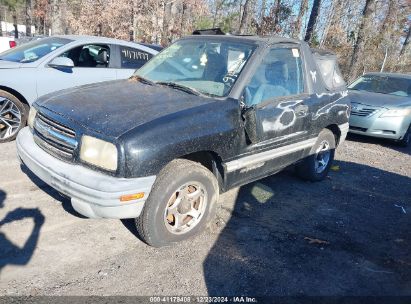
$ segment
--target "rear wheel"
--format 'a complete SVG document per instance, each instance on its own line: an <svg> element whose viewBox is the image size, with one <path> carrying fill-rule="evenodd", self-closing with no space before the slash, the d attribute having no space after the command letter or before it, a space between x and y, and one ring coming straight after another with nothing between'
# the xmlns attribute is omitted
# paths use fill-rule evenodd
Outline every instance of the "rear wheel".
<svg viewBox="0 0 411 304"><path fill-rule="evenodd" d="M323 129L320 133L316 142L316 143L311 150L310 155L301 162L296 167L297 174L302 178L306 180L313 181L320 181L324 179L327 175L334 159L334 157L336 142L334 134L328 129Z"/></svg>
<svg viewBox="0 0 411 304"><path fill-rule="evenodd" d="M399 144L400 145L404 147L408 147L410 145L411 141L411 125L410 125L407 131L402 139L398 142Z"/></svg>
<svg viewBox="0 0 411 304"><path fill-rule="evenodd" d="M0 143L11 141L15 139L19 130L23 128L26 125L27 115L29 107L24 104L17 98L13 95L5 91L0 90Z"/></svg>
<svg viewBox="0 0 411 304"><path fill-rule="evenodd" d="M209 170L200 164L193 161L178 159L169 163L160 173L144 206L142 213L136 220L136 226L140 236L147 244L157 247L168 245L187 239L202 231L214 216L219 193L217 180Z"/></svg>

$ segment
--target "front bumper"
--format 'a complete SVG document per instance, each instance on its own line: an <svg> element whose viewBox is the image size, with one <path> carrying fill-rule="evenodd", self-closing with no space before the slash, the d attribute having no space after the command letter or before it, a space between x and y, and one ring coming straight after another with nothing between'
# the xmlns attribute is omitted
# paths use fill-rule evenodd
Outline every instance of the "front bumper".
<svg viewBox="0 0 411 304"><path fill-rule="evenodd" d="M138 217L143 209L144 203L150 192L156 176L152 176L137 178L118 178L106 175L92 170L79 165L67 163L52 156L39 147L34 141L33 136L28 126L19 132L16 142L18 154L23 163L38 177L52 187L63 194L71 198L71 202L74 209L81 214L87 217L94 218L115 218L117 219ZM143 198L126 202L120 202L120 196L130 194L139 193L144 192L145 194Z"/></svg>
<svg viewBox="0 0 411 304"><path fill-rule="evenodd" d="M362 117L351 115L349 124L350 124L349 132L352 133L375 137L390 139L395 140L400 140L402 139L411 123L411 117L379 117L380 113L375 114L377 115L372 115L369 117Z"/></svg>

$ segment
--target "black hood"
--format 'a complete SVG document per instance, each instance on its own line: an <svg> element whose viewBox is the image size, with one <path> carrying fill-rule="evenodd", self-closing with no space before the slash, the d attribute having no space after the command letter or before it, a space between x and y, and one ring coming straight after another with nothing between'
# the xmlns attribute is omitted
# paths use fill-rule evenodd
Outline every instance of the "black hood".
<svg viewBox="0 0 411 304"><path fill-rule="evenodd" d="M409 97L396 96L394 95L377 93L373 92L363 91L349 90L349 94L351 102L380 107L385 107L389 108L394 107L411 106L411 98Z"/></svg>
<svg viewBox="0 0 411 304"><path fill-rule="evenodd" d="M135 80L128 80L112 81L78 87L73 89L65 90L42 97L35 103L38 105L64 117L80 124L86 128L108 136L117 137L134 128L158 118L205 104L215 102L212 98L203 97L194 95L171 88L158 85L150 85L141 83Z"/></svg>

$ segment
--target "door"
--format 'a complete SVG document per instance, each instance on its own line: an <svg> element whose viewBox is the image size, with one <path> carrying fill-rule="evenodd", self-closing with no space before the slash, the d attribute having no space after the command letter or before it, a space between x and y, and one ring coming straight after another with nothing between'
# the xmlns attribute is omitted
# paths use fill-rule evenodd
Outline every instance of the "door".
<svg viewBox="0 0 411 304"><path fill-rule="evenodd" d="M251 79L244 89L243 98L244 107L243 114L246 138L244 145L241 149L241 157L227 163L225 168L231 176L233 184L238 184L269 175L293 163L302 157L304 150L311 144L308 131L309 115L309 96L306 92L303 66L299 48L295 45L272 48L268 50Z"/></svg>
<svg viewBox="0 0 411 304"><path fill-rule="evenodd" d="M74 64L74 68L57 68L46 65L39 71L37 79L37 89L38 97L52 92L82 85L112 80L116 80L116 71L111 66L110 57L111 49L110 45L92 44L88 44L73 48L59 55L58 57L65 57L71 59Z"/></svg>
<svg viewBox="0 0 411 304"><path fill-rule="evenodd" d="M133 75L135 71L141 67L153 57L153 54L149 53L138 48L134 48L126 46L122 46L118 46L120 62L119 68L117 70L117 79L124 79L128 78Z"/></svg>

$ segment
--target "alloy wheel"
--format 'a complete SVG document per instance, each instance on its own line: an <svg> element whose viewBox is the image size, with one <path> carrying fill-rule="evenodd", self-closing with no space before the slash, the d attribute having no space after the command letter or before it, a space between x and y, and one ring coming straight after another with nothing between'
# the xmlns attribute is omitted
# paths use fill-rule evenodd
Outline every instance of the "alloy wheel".
<svg viewBox="0 0 411 304"><path fill-rule="evenodd" d="M169 232L176 234L183 234L193 229L201 221L206 209L208 197L206 189L200 182L190 182L185 184L173 193L168 202L164 214L164 222Z"/></svg>
<svg viewBox="0 0 411 304"><path fill-rule="evenodd" d="M10 100L4 97L0 97L0 139L6 139L11 137L15 135L18 131L21 125L21 112L17 106Z"/></svg>
<svg viewBox="0 0 411 304"><path fill-rule="evenodd" d="M328 141L324 140L325 141L322 141L318 148L316 152L315 165L315 171L318 173L322 173L327 167L329 163L331 156L330 145Z"/></svg>

